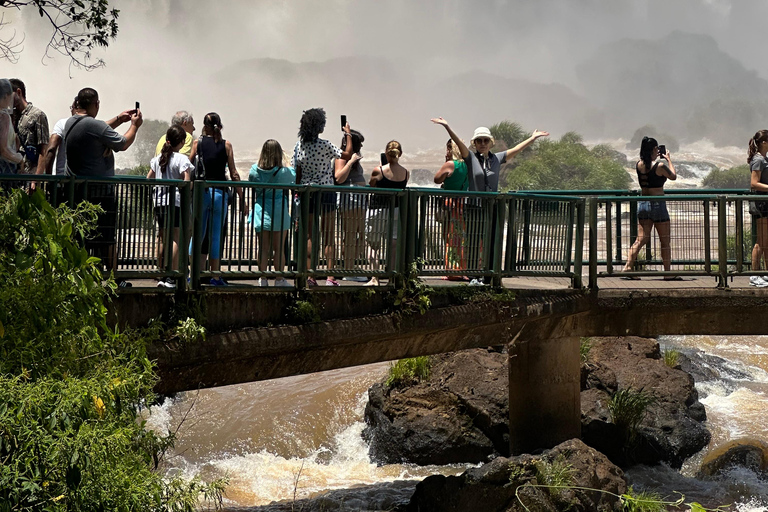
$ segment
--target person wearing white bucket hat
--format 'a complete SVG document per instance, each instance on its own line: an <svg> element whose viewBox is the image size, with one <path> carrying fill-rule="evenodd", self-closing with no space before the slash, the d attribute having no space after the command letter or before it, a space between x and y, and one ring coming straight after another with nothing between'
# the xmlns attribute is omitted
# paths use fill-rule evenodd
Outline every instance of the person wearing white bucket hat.
<svg viewBox="0 0 768 512"><path fill-rule="evenodd" d="M497 192L501 165L509 161L540 137L549 137L549 132L535 130L531 136L510 149L496 153L490 153L495 141L488 127L477 127L471 139L471 145L474 151L470 151L464 143L450 127L445 119L441 117L430 120L436 124L442 125L456 144L469 170L469 190L476 192ZM487 218L479 199L469 200L466 207L467 223L468 268L477 271L489 271L493 265L493 261L483 262L484 244L495 240L496 222L495 208L490 222L490 226L486 226ZM487 274L483 279L473 279L469 285L481 285L490 283L490 278ZM483 241L487 231L486 227L490 228L489 240ZM492 259L494 251L489 251Z"/></svg>

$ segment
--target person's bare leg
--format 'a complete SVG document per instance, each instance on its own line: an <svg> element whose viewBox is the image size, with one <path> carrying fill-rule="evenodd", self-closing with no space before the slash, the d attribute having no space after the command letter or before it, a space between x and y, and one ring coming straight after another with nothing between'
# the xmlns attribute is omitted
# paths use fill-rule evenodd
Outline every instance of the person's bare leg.
<svg viewBox="0 0 768 512"><path fill-rule="evenodd" d="M757 220L757 243L756 247L758 246L762 253L763 258L765 267L768 269L768 218L761 218ZM760 267L759 255L758 257L758 270Z"/></svg>
<svg viewBox="0 0 768 512"><path fill-rule="evenodd" d="M172 228L172 263L172 270L179 270L179 228Z"/></svg>
<svg viewBox="0 0 768 512"><path fill-rule="evenodd" d="M335 267L335 238L336 212L334 209L323 214L321 219L324 250L328 272L327 280L332 281L336 281L332 274L332 271Z"/></svg>
<svg viewBox="0 0 768 512"><path fill-rule="evenodd" d="M636 240L630 249L627 261L622 271L627 272L632 271L638 255L642 247L649 243L651 231L653 224L653 222L649 220L639 220L638 235Z"/></svg>
<svg viewBox="0 0 768 512"><path fill-rule="evenodd" d="M280 272L284 270L284 254L283 247L287 231L272 231L272 247L274 266L274 270Z"/></svg>
<svg viewBox="0 0 768 512"><path fill-rule="evenodd" d="M661 254L664 270L667 271L671 270L671 246L670 225L670 221L665 222L654 223L654 227L657 233L660 242Z"/></svg>
<svg viewBox="0 0 768 512"><path fill-rule="evenodd" d="M271 232L267 231L259 231L258 242L259 248L258 253L259 269L262 273L268 270L268 263L273 249L271 237Z"/></svg>

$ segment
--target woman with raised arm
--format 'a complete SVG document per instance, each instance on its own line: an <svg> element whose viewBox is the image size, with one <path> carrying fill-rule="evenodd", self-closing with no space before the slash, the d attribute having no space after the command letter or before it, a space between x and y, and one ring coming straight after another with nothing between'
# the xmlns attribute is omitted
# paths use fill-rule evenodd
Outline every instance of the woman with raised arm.
<svg viewBox="0 0 768 512"><path fill-rule="evenodd" d="M347 144L346 150L343 151L327 140L319 138L326 125L326 114L322 108L313 108L304 112L300 122L299 134L300 140L295 144L291 165L296 171L298 183L304 185L334 186L334 160L338 158L349 160L354 152L349 124L344 127L345 137ZM329 191L325 191L313 196L309 206L310 214L319 213L322 239L329 272L335 267L335 251L334 243L336 211L336 193ZM313 221L308 223L308 248L307 252L308 268L311 267ZM339 286L334 277L329 274L325 283L330 286ZM310 286L317 286L316 280L311 277L307 280Z"/></svg>
<svg viewBox="0 0 768 512"><path fill-rule="evenodd" d="M510 161L539 138L549 136L549 132L535 130L530 137L508 150L495 153L490 153L495 143L489 128L483 127L477 127L471 139L471 148L467 147L451 128L446 120L441 117L432 119L432 122L443 126L457 146L469 172L469 191L482 192L498 192L499 177L502 164ZM483 246L482 240L485 229L485 214L475 201L469 201L466 207L468 224L470 228L468 234L469 259L468 264L471 270L482 270L485 265L482 261ZM491 220L490 233L490 240L494 240L496 227L495 211ZM482 280L473 279L469 285L482 285L490 283L490 277L486 276ZM493 268L492 260L487 267Z"/></svg>
<svg viewBox="0 0 768 512"><path fill-rule="evenodd" d="M355 263L365 253L365 218L367 207L366 194L360 193L340 193L339 211L342 224L344 271L354 271ZM338 186L361 187L366 187L366 182L363 169L360 163L364 137L361 133L355 130L350 130L353 154L349 160L338 158L335 162L335 181ZM357 282L367 282L367 277L347 275L342 279ZM342 151L346 150L347 146L346 134L340 143Z"/></svg>
<svg viewBox="0 0 768 512"><path fill-rule="evenodd" d="M389 223L390 217L391 197L384 195L373 195L370 202L370 208L367 216L366 237L371 249L371 259L373 270L379 270L382 256L388 269L392 269L398 236L399 212L399 198L395 198L394 205L394 211L392 215L391 240L389 236L390 227ZM385 150L386 158L388 163L374 168L369 183L370 187L401 190L405 189L409 179L409 171L398 162L403 154L401 144L393 139L387 145ZM378 278L374 276L366 285L371 286L379 286Z"/></svg>
<svg viewBox="0 0 768 512"><path fill-rule="evenodd" d="M768 150L768 130L760 130L750 139L747 160L751 170L751 178L750 187L752 191L761 194L768 194L768 161L766 157ZM752 270L759 270L761 258L768 263L768 200L756 200L750 202L750 212L755 219L757 231L757 239L752 254ZM768 287L768 282L762 276L750 276L750 285L758 287Z"/></svg>
<svg viewBox="0 0 768 512"><path fill-rule="evenodd" d="M451 196L443 198L437 198L440 202L437 206L439 211L443 211L443 226L446 244L445 257L446 271L467 270L465 246L466 238L466 225L464 214L466 197ZM447 140L445 162L434 177L435 184L439 184L443 190L456 191L467 191L469 186L469 179L468 170L458 147L451 138ZM457 275L450 275L443 278L452 281L464 281L468 280L465 276Z"/></svg>
<svg viewBox="0 0 768 512"><path fill-rule="evenodd" d="M201 137L194 141L189 159L194 162L197 156L201 157L205 171L205 181L226 181L226 174L228 170L231 181L236 182L241 180L236 169L232 144L222 138L221 131L223 127L220 116L213 112L204 116L204 123ZM210 228L209 236L210 244L209 249L210 269L215 272L220 271L223 240L227 219L228 187L206 187L204 194L203 221L203 238ZM243 199L243 191L241 187L235 187L241 206L241 215L247 213ZM210 279L210 286L223 286L227 284L222 277L215 277ZM194 246L194 240L191 240L189 251L191 256Z"/></svg>
<svg viewBox="0 0 768 512"><path fill-rule="evenodd" d="M665 271L671 270L670 218L665 201L639 201L638 206L638 215L639 229L637 238L630 250L623 272L632 271L639 252L643 246L650 242L651 232L655 228L660 242L662 262ZM671 160L671 155L667 149L664 154L660 154L659 146L656 140L645 136L641 142L640 159L636 164L636 171L642 196L664 196L663 186L667 180L676 180L676 172ZM666 276L664 280L681 280L680 276ZM640 279L637 277L628 277L625 279Z"/></svg>

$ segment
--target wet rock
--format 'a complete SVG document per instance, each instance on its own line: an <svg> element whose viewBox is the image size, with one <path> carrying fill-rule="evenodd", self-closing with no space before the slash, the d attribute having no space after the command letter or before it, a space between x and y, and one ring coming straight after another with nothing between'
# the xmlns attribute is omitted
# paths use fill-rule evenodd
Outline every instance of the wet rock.
<svg viewBox="0 0 768 512"><path fill-rule="evenodd" d="M636 463L652 465L664 462L679 468L685 459L698 452L709 443L710 433L702 423L707 418L703 407L698 401L698 396L692 376L682 370L667 367L662 360L658 344L655 340L635 337L592 338L592 347L589 354L589 363L595 362L596 371L587 368L586 387L582 393L582 439L589 445L598 449L619 465L626 466ZM628 445L626 436L616 430L607 411L607 405L613 392L614 378L618 389L641 389L653 396L655 401L648 409L638 429L636 438ZM602 367L610 368L611 372L605 372Z"/></svg>
<svg viewBox="0 0 768 512"><path fill-rule="evenodd" d="M485 512L506 511L523 512L523 502L529 510L552 511L564 510L608 512L622 510L617 497L600 492L569 489L560 490L522 486L540 483L547 464L557 463L567 466L571 475L570 486L605 490L618 495L626 492L626 483L621 470L600 453L578 440L570 440L538 456L525 455L509 458L500 457L479 468L471 469L456 477L432 476L418 484L409 504L401 510L405 512L457 512L471 510L481 510Z"/></svg>
<svg viewBox="0 0 768 512"><path fill-rule="evenodd" d="M731 442L715 450L706 456L697 475L698 478L705 478L718 477L723 473L735 467L745 468L759 475L768 476L768 444L758 440L744 439Z"/></svg>

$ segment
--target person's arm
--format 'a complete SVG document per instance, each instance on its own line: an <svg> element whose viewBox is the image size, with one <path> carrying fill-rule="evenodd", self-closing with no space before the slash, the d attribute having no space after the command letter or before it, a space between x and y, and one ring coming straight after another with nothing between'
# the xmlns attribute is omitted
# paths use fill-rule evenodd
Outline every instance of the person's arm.
<svg viewBox="0 0 768 512"><path fill-rule="evenodd" d="M506 161L510 161L512 159L523 150L534 142L541 137L548 137L549 133L545 131L534 130L533 134L529 138L522 142L518 144L514 147L506 151Z"/></svg>
<svg viewBox="0 0 768 512"><path fill-rule="evenodd" d="M140 110L134 113L131 117L131 125L127 132L124 135L125 140L125 144L121 151L127 150L131 146L135 140L137 132L139 128L143 122L143 118Z"/></svg>
<svg viewBox="0 0 768 512"><path fill-rule="evenodd" d="M343 151L340 158L344 160L349 161L353 154L352 142L351 133L351 129L349 123L347 123L344 128L345 135L346 139L346 150Z"/></svg>
<svg viewBox="0 0 768 512"><path fill-rule="evenodd" d="M154 179L156 175L155 171L150 166L150 169L146 177L148 179Z"/></svg>
<svg viewBox="0 0 768 512"><path fill-rule="evenodd" d="M0 157L15 164L20 164L23 160L23 155L8 148L7 143L6 144L11 120L7 114L0 114L0 140Z"/></svg>
<svg viewBox="0 0 768 512"><path fill-rule="evenodd" d="M192 146L189 157L190 161L194 163L195 161L197 151L198 139L195 139L192 144Z"/></svg>
<svg viewBox="0 0 768 512"><path fill-rule="evenodd" d="M445 162L440 169L434 176L434 184L443 184L446 179L452 175L455 169L455 164L453 160Z"/></svg>
<svg viewBox="0 0 768 512"><path fill-rule="evenodd" d="M371 187L375 187L377 182L380 181L383 175L382 173L382 169L379 165L373 169L371 177L369 184Z"/></svg>
<svg viewBox="0 0 768 512"><path fill-rule="evenodd" d="M44 173L50 175L52 174L53 166L59 146L62 144L62 139L60 135L56 133L52 133L50 137L46 152L45 167Z"/></svg>
<svg viewBox="0 0 768 512"><path fill-rule="evenodd" d="M467 147L464 143L458 136L450 127L447 121L441 117L430 119L433 123L441 125L445 128L448 133L450 137L456 144L460 151L461 157L465 159L469 156L469 151Z"/></svg>
<svg viewBox="0 0 768 512"><path fill-rule="evenodd" d="M241 181L239 174L236 169L233 148L232 144L228 141L226 141L225 144L228 160L228 165L231 181ZM234 188L238 195L241 206L241 214L246 214L244 199L244 193L242 187L238 186Z"/></svg>
<svg viewBox="0 0 768 512"><path fill-rule="evenodd" d="M354 164L362 158L358 153L354 153L350 159L346 161L342 159L336 159L335 164L335 168L334 177L337 183L342 183L346 181L349 175L349 173Z"/></svg>
<svg viewBox="0 0 768 512"><path fill-rule="evenodd" d="M673 164L671 160L671 155L668 149L666 153L667 154L663 155L664 159L658 167L657 165L657 175L658 173L658 169L662 169L662 175L672 181L675 181L677 177L675 169Z"/></svg>
<svg viewBox="0 0 768 512"><path fill-rule="evenodd" d="M107 125L114 129L126 122L131 121L135 111L131 110L129 111L125 111L110 119L106 121Z"/></svg>

